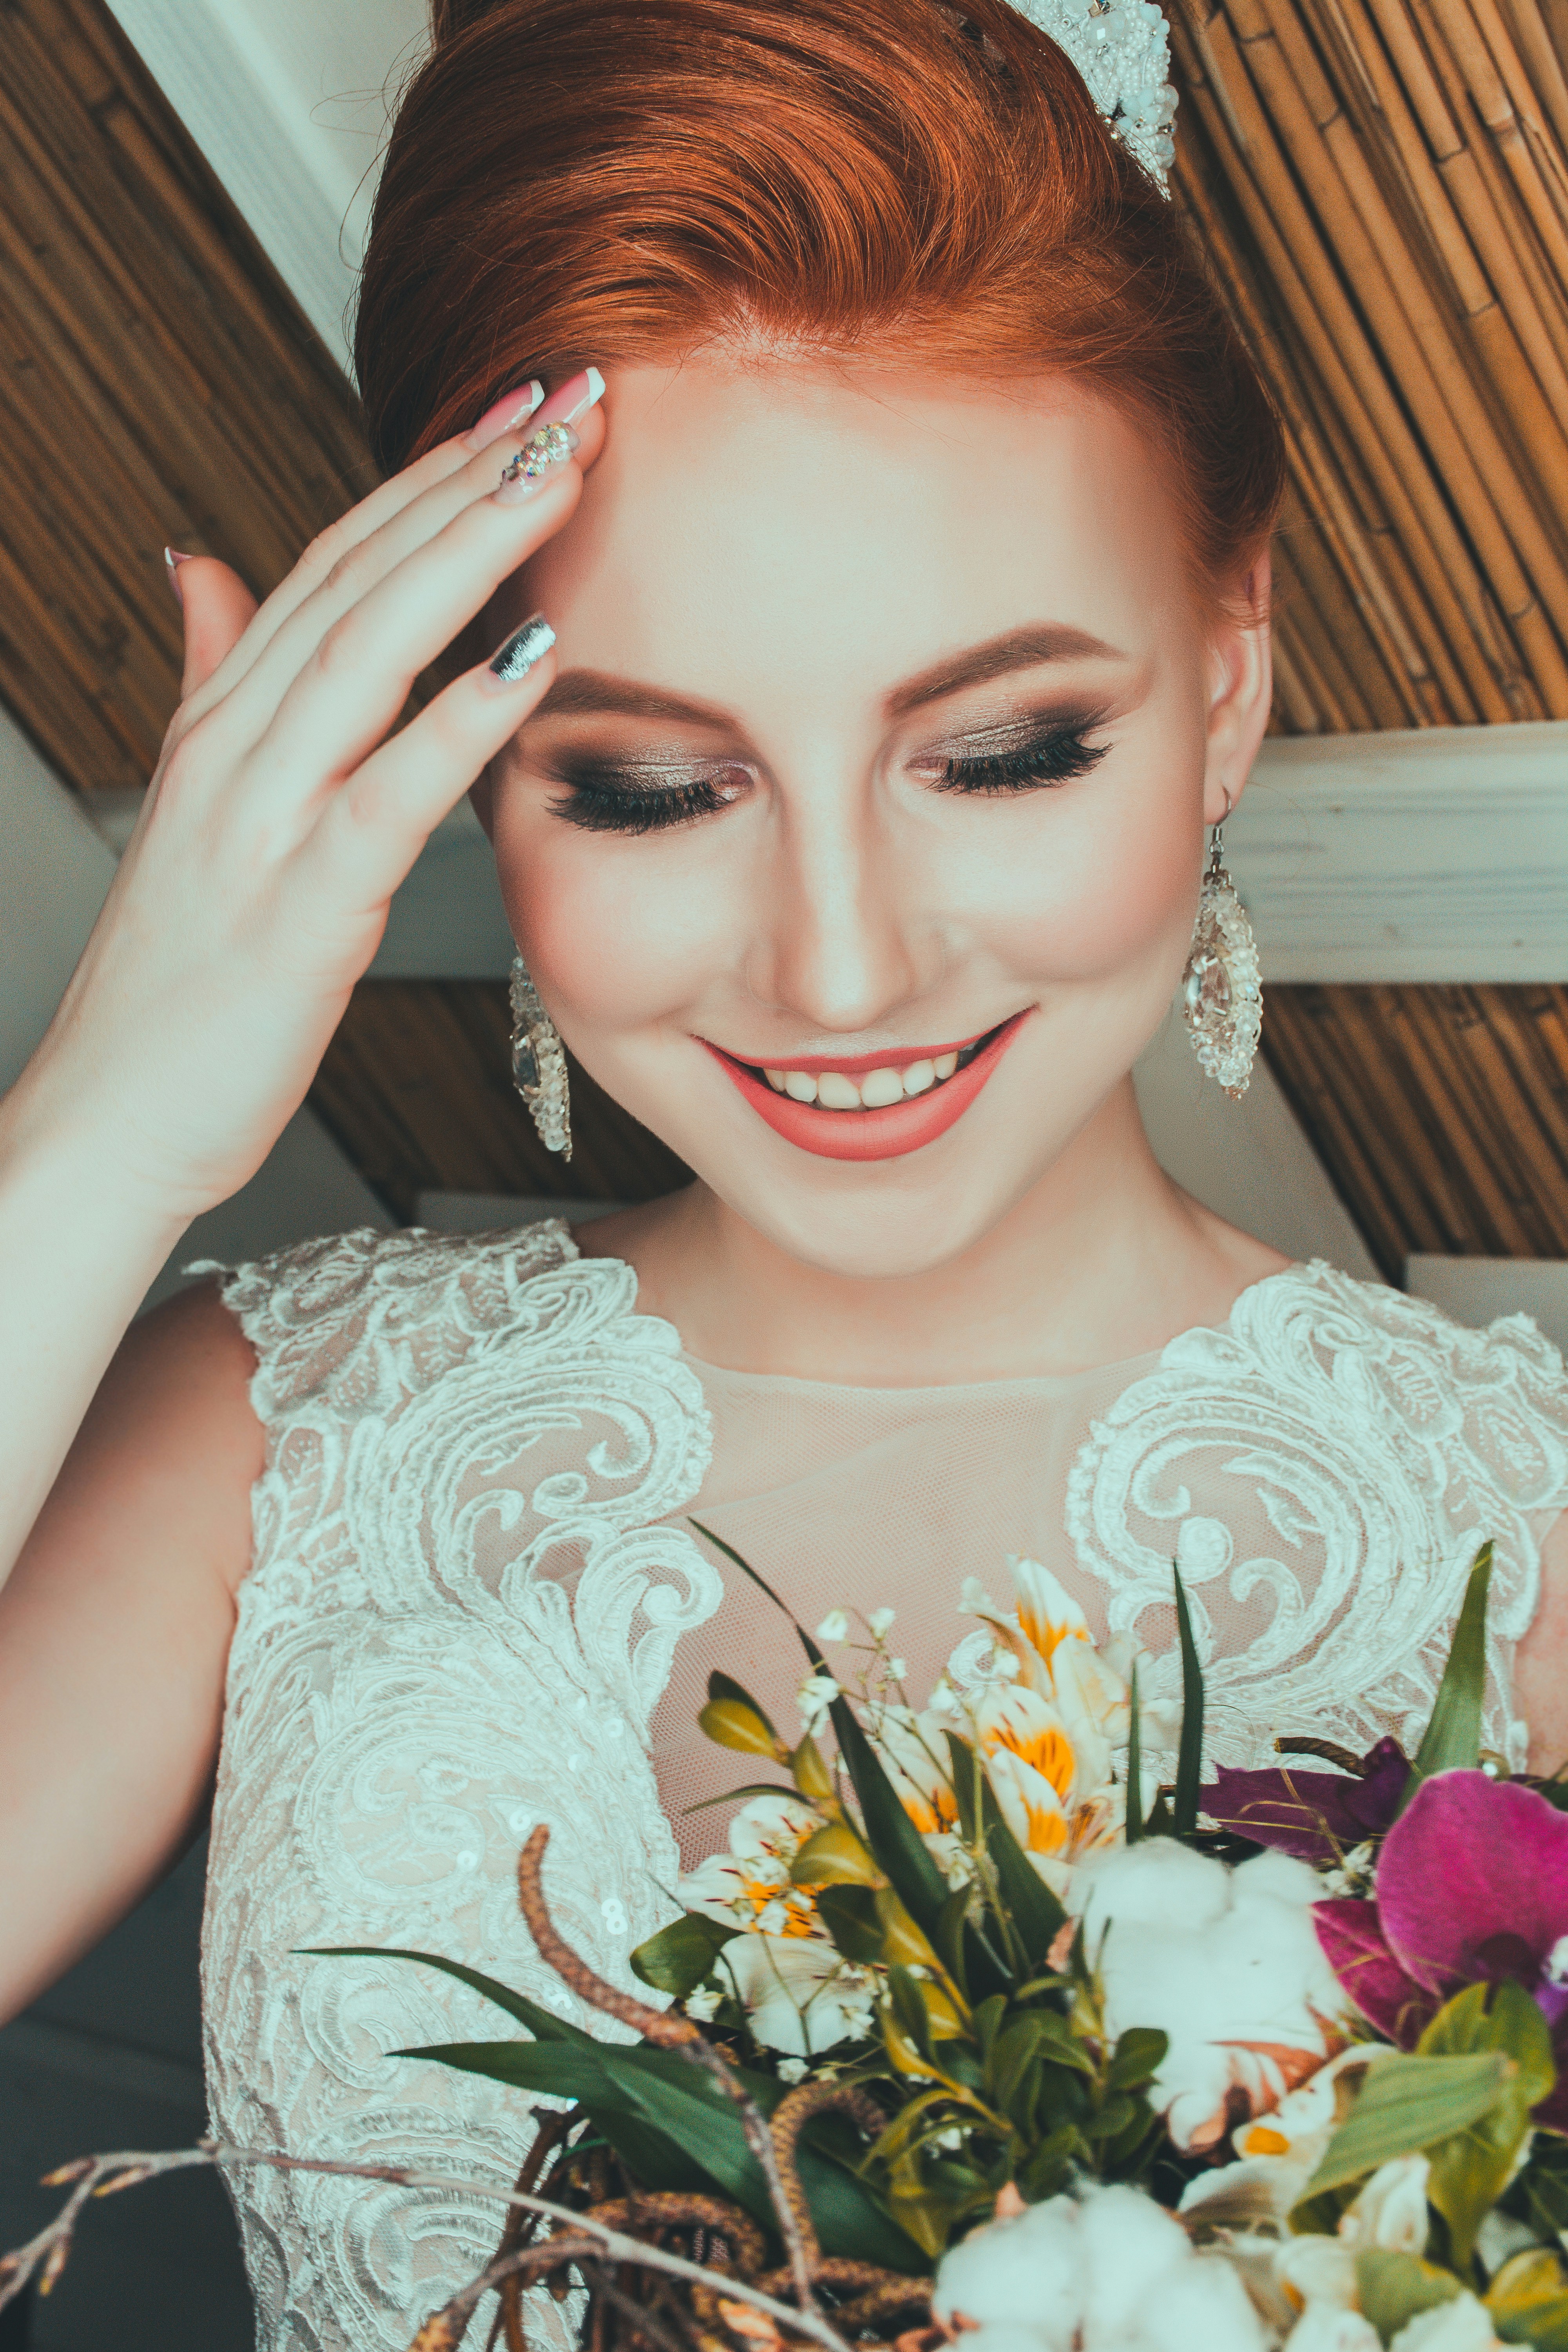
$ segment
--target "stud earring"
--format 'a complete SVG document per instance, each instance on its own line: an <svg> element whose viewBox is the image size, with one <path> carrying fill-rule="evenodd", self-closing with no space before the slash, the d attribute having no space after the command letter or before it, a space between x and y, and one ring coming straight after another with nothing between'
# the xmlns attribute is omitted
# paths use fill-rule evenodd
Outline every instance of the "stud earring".
<svg viewBox="0 0 1568 2352"><path fill-rule="evenodd" d="M1255 936L1223 861L1223 824L1215 825L1183 985L1183 1011L1194 1053L1205 1072L1215 1078L1232 1099L1239 1099L1247 1089L1261 1029L1263 1008L1260 972Z"/></svg>
<svg viewBox="0 0 1568 2352"><path fill-rule="evenodd" d="M545 1147L570 1161L572 1151L568 1076L563 1042L536 990L521 955L516 955L511 967L510 982L512 1077Z"/></svg>

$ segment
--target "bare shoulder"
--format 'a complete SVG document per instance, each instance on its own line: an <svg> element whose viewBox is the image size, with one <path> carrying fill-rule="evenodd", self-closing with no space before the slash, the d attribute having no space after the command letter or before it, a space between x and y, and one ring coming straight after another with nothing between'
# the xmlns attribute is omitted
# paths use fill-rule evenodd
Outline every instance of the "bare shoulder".
<svg viewBox="0 0 1568 2352"><path fill-rule="evenodd" d="M211 1565L232 1593L245 1576L250 1555L249 1489L263 1467L266 1439L248 1396L256 1362L253 1349L212 1283L200 1284L169 1300L131 1327L106 1374L27 1549L55 1551L62 1541L96 1550L107 1519L112 1517L134 1550L155 1544L171 1562L199 1558Z"/></svg>

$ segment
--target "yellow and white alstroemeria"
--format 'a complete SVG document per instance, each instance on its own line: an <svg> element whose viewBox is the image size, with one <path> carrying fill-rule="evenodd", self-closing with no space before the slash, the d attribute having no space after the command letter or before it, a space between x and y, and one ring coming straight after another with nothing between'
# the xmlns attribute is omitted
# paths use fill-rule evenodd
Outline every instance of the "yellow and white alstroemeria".
<svg viewBox="0 0 1568 2352"><path fill-rule="evenodd" d="M789 1939L824 1936L810 1890L792 1885L791 1868L800 1846L825 1824L822 1817L803 1801L784 1791L755 1796L740 1810L729 1827L729 1853L710 1854L679 1882L679 1895L685 1910L701 1913L722 1925Z"/></svg>

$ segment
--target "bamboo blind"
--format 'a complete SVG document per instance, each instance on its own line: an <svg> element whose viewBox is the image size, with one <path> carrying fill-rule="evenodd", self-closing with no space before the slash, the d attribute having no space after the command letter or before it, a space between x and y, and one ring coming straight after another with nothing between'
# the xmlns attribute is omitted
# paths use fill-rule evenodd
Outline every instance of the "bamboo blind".
<svg viewBox="0 0 1568 2352"><path fill-rule="evenodd" d="M1284 418L1294 497L1280 550L1278 723L1304 733L1568 715L1568 0L1171 0L1173 47L1181 98L1174 184Z"/></svg>

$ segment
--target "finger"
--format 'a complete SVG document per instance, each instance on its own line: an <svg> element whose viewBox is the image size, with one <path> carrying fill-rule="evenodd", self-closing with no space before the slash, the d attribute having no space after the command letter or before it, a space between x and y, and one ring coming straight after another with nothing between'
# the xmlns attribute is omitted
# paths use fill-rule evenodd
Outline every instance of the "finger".
<svg viewBox="0 0 1568 2352"><path fill-rule="evenodd" d="M403 881L433 830L535 709L555 677L554 632L538 613L505 638L487 664L479 665L448 686L416 719L370 757L329 803L299 856L334 905L351 902L368 911L380 907Z"/></svg>
<svg viewBox="0 0 1568 2352"><path fill-rule="evenodd" d="M416 677L484 606L501 583L568 520L582 491L582 473L568 455L533 481L518 480L467 505L443 530L347 605L312 644L320 619L316 605L301 611L219 715L248 734L265 700L277 699L249 739L248 759L273 779L268 789L276 796L279 778L295 779L301 799L337 784L365 759L397 717Z"/></svg>
<svg viewBox="0 0 1568 2352"><path fill-rule="evenodd" d="M407 518L415 524L415 539L440 528L450 510L443 506L440 494L482 453L508 434L524 435L533 423L566 422L578 433L584 470L596 459L604 444L604 420L597 409L605 387L602 373L590 366L547 397L535 379L492 403L469 431L441 444L373 492L311 542L286 579L263 604L252 630L213 685L215 699L252 667L287 622L364 545ZM387 544L388 561L396 561L409 541Z"/></svg>
<svg viewBox="0 0 1568 2352"><path fill-rule="evenodd" d="M184 556L170 572L184 612L184 654L181 697L183 702L213 674L242 635L258 609L256 598L231 567L215 559Z"/></svg>

